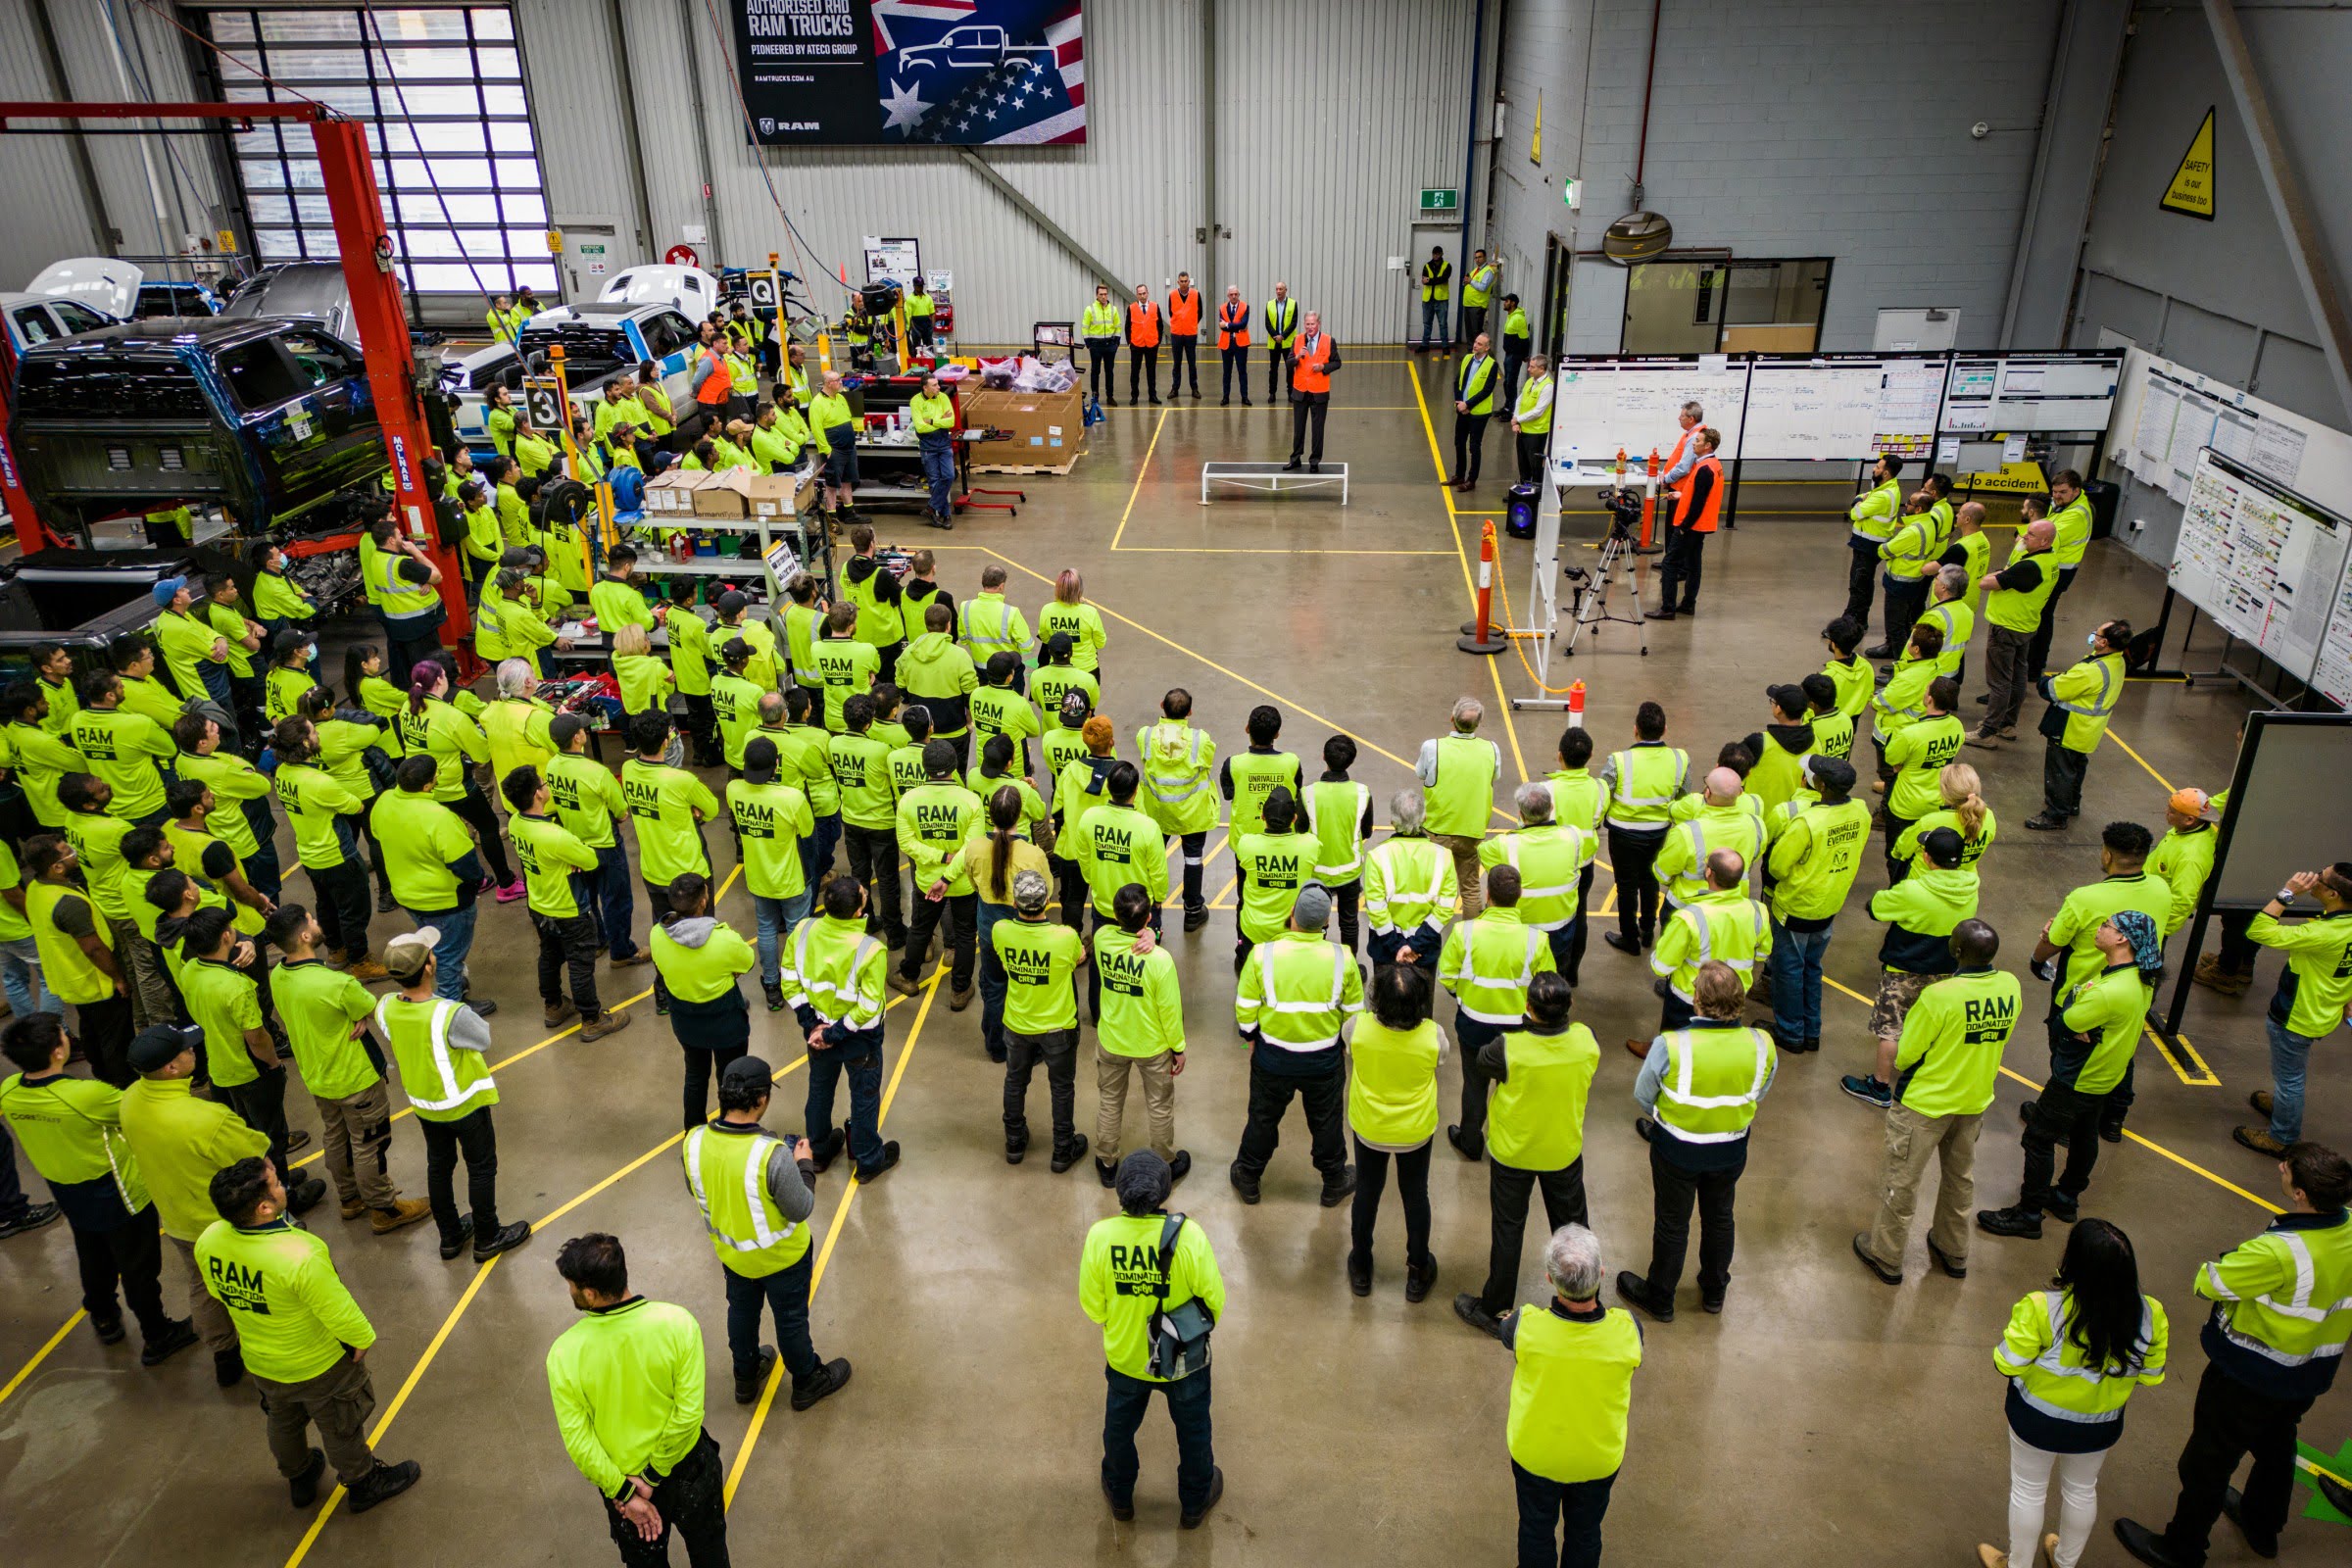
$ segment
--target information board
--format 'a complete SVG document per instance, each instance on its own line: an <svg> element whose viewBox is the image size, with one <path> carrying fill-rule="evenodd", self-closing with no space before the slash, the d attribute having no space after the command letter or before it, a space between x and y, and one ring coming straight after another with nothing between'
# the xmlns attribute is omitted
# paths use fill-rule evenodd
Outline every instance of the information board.
<svg viewBox="0 0 2352 1568"><path fill-rule="evenodd" d="M2352 723L2345 715L2258 711L2250 715L2243 753L2233 776L2226 841L2213 876L2212 906L2216 909L2260 909L2296 871L2312 870L2341 853L2336 847L2352 841L2352 789L2314 787L2342 780L2352 771ZM2297 913L2312 913L2313 904L2303 900Z"/></svg>
<svg viewBox="0 0 2352 1568"><path fill-rule="evenodd" d="M2103 431L2109 423L2124 358L2120 353L2085 356L2025 354L1957 356L1951 361L1940 427L1945 433L2055 431Z"/></svg>
<svg viewBox="0 0 2352 1568"><path fill-rule="evenodd" d="M1924 458L1932 451L1945 366L1943 359L1819 358L1808 360L1759 360L1751 367L1740 460L1858 461L1884 453Z"/></svg>
<svg viewBox="0 0 2352 1568"><path fill-rule="evenodd" d="M2171 586L2204 611L2226 633L2255 648L2297 680L2311 680L2342 598L2352 525L2317 504L2209 450L2201 453L2189 482L2170 575Z"/></svg>
<svg viewBox="0 0 2352 1568"><path fill-rule="evenodd" d="M1720 456L1727 462L1739 451L1749 369L1746 362L1729 362L1721 355L1694 359L1567 360L1556 373L1551 454L1554 465L1613 456L1622 449L1637 469L1653 448L1665 457L1680 434L1679 416L1684 403L1695 401L1704 409L1704 422L1721 434Z"/></svg>

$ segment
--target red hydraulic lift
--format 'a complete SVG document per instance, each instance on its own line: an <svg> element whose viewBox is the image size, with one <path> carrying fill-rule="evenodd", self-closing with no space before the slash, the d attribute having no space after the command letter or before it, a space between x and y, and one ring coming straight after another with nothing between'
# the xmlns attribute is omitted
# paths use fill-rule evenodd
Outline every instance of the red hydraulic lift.
<svg viewBox="0 0 2352 1568"><path fill-rule="evenodd" d="M313 135L371 392L386 442L399 514L409 535L423 542L444 573L440 591L447 613L442 640L453 647L470 631L462 568L452 545L442 542L421 464L433 451L417 391L413 349L364 125L313 102L109 103L0 101L0 132L27 130L21 121L142 120L252 122L265 119L308 122ZM6 441L9 380L0 380L0 483L26 552L55 538L39 525Z"/></svg>

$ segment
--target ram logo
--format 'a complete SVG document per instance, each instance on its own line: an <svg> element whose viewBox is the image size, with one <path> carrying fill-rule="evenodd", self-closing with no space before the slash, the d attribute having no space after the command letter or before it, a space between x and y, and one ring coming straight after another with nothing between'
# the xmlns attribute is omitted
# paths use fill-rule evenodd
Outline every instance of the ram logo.
<svg viewBox="0 0 2352 1568"><path fill-rule="evenodd" d="M772 118L763 118L759 121L760 129L762 135L773 135L777 127L776 122Z"/></svg>

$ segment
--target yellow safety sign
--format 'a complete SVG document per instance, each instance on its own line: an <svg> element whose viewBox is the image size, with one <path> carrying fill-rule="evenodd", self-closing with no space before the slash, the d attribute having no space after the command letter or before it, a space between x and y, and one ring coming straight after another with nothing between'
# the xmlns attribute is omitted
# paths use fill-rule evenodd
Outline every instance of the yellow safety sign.
<svg viewBox="0 0 2352 1568"><path fill-rule="evenodd" d="M1543 159L1543 93L1540 87L1535 111L1533 132L1529 157L1532 163L1541 166Z"/></svg>
<svg viewBox="0 0 2352 1568"><path fill-rule="evenodd" d="M2208 220L2214 220L2216 200L2214 151L2215 108L2209 107L2183 157L2169 183L2160 204L2161 209Z"/></svg>
<svg viewBox="0 0 2352 1568"><path fill-rule="evenodd" d="M2025 461L2005 464L1997 470L1964 475L1965 481L1974 491L2022 495L2046 493L2048 485L2043 469L2037 462Z"/></svg>

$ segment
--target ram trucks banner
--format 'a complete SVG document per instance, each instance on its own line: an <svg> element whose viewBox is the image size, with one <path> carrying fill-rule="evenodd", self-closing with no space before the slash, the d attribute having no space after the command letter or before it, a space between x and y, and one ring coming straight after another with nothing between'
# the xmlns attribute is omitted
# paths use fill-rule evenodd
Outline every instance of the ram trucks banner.
<svg viewBox="0 0 2352 1568"><path fill-rule="evenodd" d="M1086 92L1081 0L734 0L740 76L748 111L747 135L758 144L906 145L1070 144L1086 140Z"/></svg>

